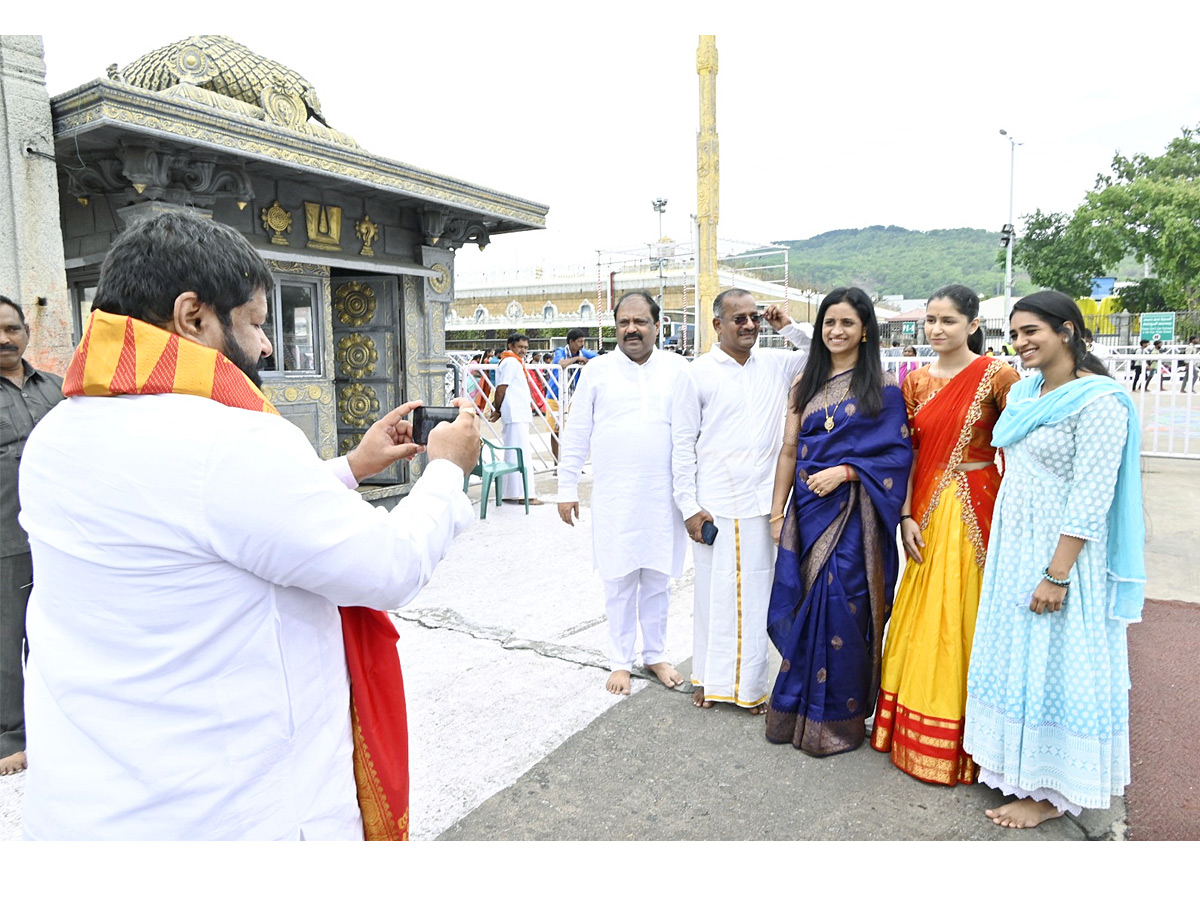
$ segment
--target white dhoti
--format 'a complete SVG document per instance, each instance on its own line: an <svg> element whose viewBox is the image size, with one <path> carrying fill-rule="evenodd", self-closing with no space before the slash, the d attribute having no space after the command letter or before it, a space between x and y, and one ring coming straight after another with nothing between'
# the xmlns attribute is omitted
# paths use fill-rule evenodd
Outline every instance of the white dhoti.
<svg viewBox="0 0 1200 900"><path fill-rule="evenodd" d="M618 578L604 580L609 637L610 667L612 671L633 671L637 627L640 622L643 642L642 658L647 667L665 660L665 634L668 615L670 576L652 569L640 568Z"/></svg>
<svg viewBox="0 0 1200 900"><path fill-rule="evenodd" d="M706 700L734 703L742 707L756 707L768 700L768 641L766 623L777 549L771 539L769 515L737 519L713 517L719 532L713 545L693 544L695 572L695 596L692 683L703 689Z"/></svg>
<svg viewBox="0 0 1200 900"><path fill-rule="evenodd" d="M521 448L526 478L531 499L537 495L531 468L531 452L529 436L530 422L504 422L502 433L502 442L504 446ZM502 499L525 499L525 491L521 472L515 472L502 476L501 495ZM517 462L517 453L512 450L504 450L504 458L506 462Z"/></svg>

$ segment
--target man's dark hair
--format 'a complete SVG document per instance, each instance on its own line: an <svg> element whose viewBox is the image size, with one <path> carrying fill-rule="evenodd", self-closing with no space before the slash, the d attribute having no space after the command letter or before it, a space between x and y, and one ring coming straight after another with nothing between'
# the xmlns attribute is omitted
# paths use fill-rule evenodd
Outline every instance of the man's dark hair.
<svg viewBox="0 0 1200 900"><path fill-rule="evenodd" d="M587 333L584 329L576 327L569 330L566 336L568 343L586 337Z"/></svg>
<svg viewBox="0 0 1200 900"><path fill-rule="evenodd" d="M7 305L11 307L15 310L22 325L24 325L28 330L28 325L22 307L16 302L5 296L0 295L0 305Z"/></svg>
<svg viewBox="0 0 1200 900"><path fill-rule="evenodd" d="M638 298L644 300L649 306L653 321L658 324L660 317L660 307L652 297L645 291L636 290L625 293L618 299L613 309L614 321L618 314L620 306L627 300L633 298Z"/></svg>
<svg viewBox="0 0 1200 900"><path fill-rule="evenodd" d="M509 334L507 340L507 346L510 348L517 343L524 340L527 341L528 339L526 334L518 332Z"/></svg>
<svg viewBox="0 0 1200 900"><path fill-rule="evenodd" d="M161 326L173 318L175 299L185 292L194 291L202 302L212 307L222 325L231 325L231 311L247 303L258 289L271 293L275 283L271 270L242 235L230 227L188 212L166 212L127 229L115 240L104 261L92 309L127 316Z"/></svg>

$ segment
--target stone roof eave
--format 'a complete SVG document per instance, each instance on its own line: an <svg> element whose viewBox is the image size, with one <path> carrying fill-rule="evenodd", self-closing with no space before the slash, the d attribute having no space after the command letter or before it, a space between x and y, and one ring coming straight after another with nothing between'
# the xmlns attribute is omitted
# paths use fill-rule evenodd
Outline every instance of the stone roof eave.
<svg viewBox="0 0 1200 900"><path fill-rule="evenodd" d="M407 165L266 122L229 114L215 109L102 78L55 97L51 101L56 143L63 143L104 127L116 127L146 135L205 147L258 162L272 162L288 170L348 183L393 195L399 202L426 203L486 221L492 234L545 228L547 206Z"/></svg>

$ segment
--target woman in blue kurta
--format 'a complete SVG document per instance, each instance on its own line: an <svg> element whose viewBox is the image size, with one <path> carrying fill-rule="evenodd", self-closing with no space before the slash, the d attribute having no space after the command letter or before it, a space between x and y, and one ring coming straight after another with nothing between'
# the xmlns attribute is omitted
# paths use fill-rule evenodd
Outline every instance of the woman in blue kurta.
<svg viewBox="0 0 1200 900"><path fill-rule="evenodd" d="M779 549L768 615L768 633L783 658L767 712L766 737L774 743L790 743L813 756L822 756L854 749L865 740L865 721L878 694L883 631L890 611L898 567L896 533L912 457L905 404L894 377L883 372L879 356L879 333L870 298L858 288L839 288L825 297L818 312L822 340L814 341L806 367L793 386L784 442L777 467L771 519Z"/></svg>
<svg viewBox="0 0 1200 900"><path fill-rule="evenodd" d="M1139 425L1130 397L1082 343L1083 317L1068 296L1047 290L1015 303L1010 321L1012 339L1024 366L1040 371L1011 388L1006 408L994 429L993 443L1003 449L1007 469L997 499L969 671L964 746L981 768L979 780L1017 799L986 813L998 825L1021 828L1086 807L1102 808L1130 782L1126 624L1139 620L1144 590L1144 536L1139 465Z"/></svg>

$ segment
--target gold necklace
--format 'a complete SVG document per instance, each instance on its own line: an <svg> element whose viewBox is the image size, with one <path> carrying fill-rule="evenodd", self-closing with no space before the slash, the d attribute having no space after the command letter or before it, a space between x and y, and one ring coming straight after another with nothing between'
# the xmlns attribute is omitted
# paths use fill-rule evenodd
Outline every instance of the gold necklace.
<svg viewBox="0 0 1200 900"><path fill-rule="evenodd" d="M834 417L838 408L848 395L851 387L852 378L847 380L846 388L842 396L835 405L831 414L828 405L828 385L832 378L828 379L824 388L824 405L826 417L825 418L824 427L827 432L831 432L835 426Z"/></svg>

